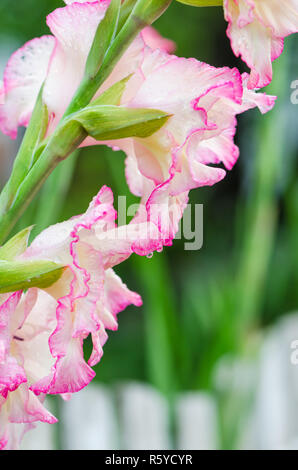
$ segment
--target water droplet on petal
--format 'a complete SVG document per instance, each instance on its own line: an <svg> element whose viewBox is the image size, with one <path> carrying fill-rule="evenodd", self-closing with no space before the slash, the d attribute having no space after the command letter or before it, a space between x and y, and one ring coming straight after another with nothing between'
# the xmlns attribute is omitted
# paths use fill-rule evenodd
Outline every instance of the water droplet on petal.
<svg viewBox="0 0 298 470"><path fill-rule="evenodd" d="M153 252L152 252L148 254L147 257L149 259L151 259L153 256Z"/></svg>

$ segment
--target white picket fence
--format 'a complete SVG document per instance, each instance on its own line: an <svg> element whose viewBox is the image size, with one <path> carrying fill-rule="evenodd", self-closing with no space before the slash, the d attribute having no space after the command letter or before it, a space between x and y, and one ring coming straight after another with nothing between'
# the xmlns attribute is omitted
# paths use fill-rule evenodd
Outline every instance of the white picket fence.
<svg viewBox="0 0 298 470"><path fill-rule="evenodd" d="M70 401L63 404L60 416L61 428L60 434L62 449L73 450L81 449L85 450L100 449L108 450L125 449L174 449L173 441L171 437L168 405L163 396L150 386L137 383L131 383L120 387L116 394L110 387L91 385L75 396ZM178 443L180 449L212 449L217 447L217 435L216 406L214 401L206 394L188 393L177 400ZM27 450L31 449L54 450L56 446L57 425L40 424L26 435L21 448Z"/></svg>
<svg viewBox="0 0 298 470"><path fill-rule="evenodd" d="M241 416L236 448L243 449L298 449L298 365L291 364L292 342L298 339L298 315L290 315L281 320L278 324L267 332L257 358L253 360L232 360L224 357L218 365L215 372L215 388L218 392L217 399L209 394L198 392L185 393L177 398L174 412L176 435L174 442L170 429L169 409L166 401L160 393L148 385L137 383L122 384L112 388L98 385L91 385L75 396L68 402L63 402L60 411L60 446L64 449L102 449L106 450L129 449L216 449L220 447L218 413L218 396L227 396L225 412L233 421L233 414ZM57 440L57 425L42 424L25 436L22 449L55 449ZM248 413L243 412L246 406Z"/></svg>

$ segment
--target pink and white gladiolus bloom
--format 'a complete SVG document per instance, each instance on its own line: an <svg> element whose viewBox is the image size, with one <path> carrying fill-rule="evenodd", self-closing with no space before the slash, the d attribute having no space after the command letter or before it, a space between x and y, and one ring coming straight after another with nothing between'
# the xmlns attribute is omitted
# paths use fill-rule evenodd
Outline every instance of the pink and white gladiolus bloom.
<svg viewBox="0 0 298 470"><path fill-rule="evenodd" d="M123 149L128 156L126 174L130 190L142 199L143 207L138 214L138 221L152 220L159 229L162 244L171 244L187 201L189 190L202 186L215 184L225 177L225 171L222 167L208 166L212 164L223 164L226 169L232 169L240 153L234 143L236 128L236 115L258 105L263 113L274 106L274 98L248 91L246 86L247 76L241 76L237 69L211 67L194 59L184 59L165 53L164 42L155 35L155 41L149 40L156 47L160 44L160 48L154 51L145 44L144 38L148 40L148 30L134 41L101 88L99 93L133 72L122 99L121 105L135 108L142 107L159 109L172 115L165 126L151 137L146 139L127 139L107 143L115 148ZM48 16L47 22L54 36L49 36L31 41L13 56L6 69L4 82L5 92L5 104L0 107L0 124L3 130L14 137L18 125L28 122L39 88L45 79L44 100L52 117L48 133L54 128L66 109L83 75L85 63L98 22L103 18L109 1L91 3L74 3L55 11ZM82 145L93 145L98 143L89 138ZM89 30L84 29L87 21Z"/></svg>
<svg viewBox="0 0 298 470"><path fill-rule="evenodd" d="M113 207L113 194L109 188L103 187L91 203L86 213L51 227L41 233L18 259L24 260L46 259L62 263L66 268L60 279L53 285L46 289L31 288L25 293L2 294L0 301L0 448L13 448L17 446L22 435L37 421L53 423L57 420L43 407L42 403L46 394L71 394L84 388L94 378L95 373L92 367L100 361L103 353L103 347L108 337L106 330L118 330L117 314L131 304L139 306L143 303L139 295L129 290L112 268L129 257L134 252L143 256L155 250L156 246L147 232L148 224L134 224L117 228L115 221L117 215ZM87 364L83 354L83 342L90 334L93 344L93 350Z"/></svg>
<svg viewBox="0 0 298 470"><path fill-rule="evenodd" d="M234 52L237 57L241 56L251 70L250 77L248 81L248 88L251 89L264 87L270 83L272 79L272 62L280 56L283 50L284 42L284 38L293 33L298 32L298 0L224 0L224 10L225 18L229 24L227 31Z"/></svg>
<svg viewBox="0 0 298 470"><path fill-rule="evenodd" d="M171 244L178 229L178 224L188 200L188 194L191 189L213 185L224 178L227 170L231 170L238 159L239 150L234 141L237 123L236 115L257 106L263 114L271 110L275 102L275 97L247 89L248 74L241 75L237 69L223 68L216 68L193 59L186 59L167 54L159 50L155 51L145 48L144 58L140 67L141 73L130 80L122 101L125 106L139 108L154 108L164 110L172 116L162 128L147 139L131 138L110 143L115 149L120 148L127 154L126 167L126 176L131 192L141 197L142 205L137 217L138 222L147 219L155 223L160 231L163 244ZM87 138L86 144L91 143L91 139Z"/></svg>
<svg viewBox="0 0 298 470"><path fill-rule="evenodd" d="M55 128L71 100L83 77L86 62L98 25L105 15L111 0L101 0L93 2L75 2L67 0L67 6L57 9L48 15L47 24L52 34L31 40L12 55L5 69L2 88L0 88L0 129L12 138L16 138L18 126L28 126L39 90L45 80L43 97L50 114L50 122L48 134ZM165 39L151 27L146 27L141 34L137 37L116 66L112 74L100 89L99 94L114 83L126 77L137 70L141 62L145 45L171 52L175 49L175 45L172 41Z"/></svg>
<svg viewBox="0 0 298 470"><path fill-rule="evenodd" d="M148 224L133 224L116 228L115 219L117 215L113 207L113 194L109 188L103 187L91 203L85 214L48 228L37 237L23 255L21 259L47 259L66 265L67 269L60 279L47 291L57 302L55 314L57 325L49 341L50 350L55 362L50 373L32 386L35 393L71 393L79 391L91 381L95 374L91 367L98 363L103 353L103 346L107 339L106 329L117 330L117 314L131 304L138 306L142 304L140 296L130 291L115 273L112 268L125 260L133 253L147 255L156 249L156 242L147 234ZM92 338L93 350L87 364L83 355L83 342L90 334Z"/></svg>

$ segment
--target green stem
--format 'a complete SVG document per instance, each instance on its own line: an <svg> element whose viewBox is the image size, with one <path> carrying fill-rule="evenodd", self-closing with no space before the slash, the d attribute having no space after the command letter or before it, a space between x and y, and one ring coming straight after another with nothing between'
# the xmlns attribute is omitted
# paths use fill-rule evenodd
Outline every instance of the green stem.
<svg viewBox="0 0 298 470"><path fill-rule="evenodd" d="M0 244L3 243L19 218L24 212L47 178L52 172L58 164L74 151L86 137L86 134L78 124L72 122L63 129L63 139L59 138L60 134L60 127L57 128L45 149L20 186L13 202L9 209L2 215L0 230Z"/></svg>
<svg viewBox="0 0 298 470"><path fill-rule="evenodd" d="M75 169L77 159L80 152L81 151L77 150L60 164L55 169L45 183L38 197L32 202L14 228L14 232L18 233L25 228L30 226L34 226L30 234L30 238L32 239L49 226L58 222L58 219L65 202L72 180Z"/></svg>
<svg viewBox="0 0 298 470"><path fill-rule="evenodd" d="M169 6L172 0L138 0L130 15L108 50L98 74L94 77L85 76L65 113L65 117L88 105L100 87L109 76L117 63L121 58L129 46L145 26L149 25L159 17Z"/></svg>

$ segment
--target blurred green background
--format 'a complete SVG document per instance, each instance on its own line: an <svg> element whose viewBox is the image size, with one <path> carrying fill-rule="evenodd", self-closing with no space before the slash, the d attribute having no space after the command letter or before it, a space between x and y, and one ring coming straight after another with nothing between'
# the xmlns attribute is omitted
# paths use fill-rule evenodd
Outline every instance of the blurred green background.
<svg viewBox="0 0 298 470"><path fill-rule="evenodd" d="M184 240L179 240L150 259L134 256L116 269L128 286L142 295L144 303L143 308L129 308L119 315L119 331L111 334L105 347L103 359L96 368L98 382L112 383L124 380L137 380L151 383L163 392L171 401L176 392L183 390L210 390L215 396L214 371L219 359L224 356L251 357L257 353L264 329L283 315L296 309L298 304L298 225L297 106L291 104L291 84L298 76L296 47L298 38L294 36L286 40L286 51L274 65L274 80L266 91L279 97L274 111L262 117L256 109L240 117L236 139L241 151L238 163L222 182L213 187L194 190L191 194L191 203L204 204L204 245L200 251L184 251ZM55 172L25 215L18 228L36 222L35 234L47 225L85 211L91 199L103 184L109 185L117 196L126 194L131 202L135 200L129 193L124 177L124 154L99 147L85 149L62 164ZM156 24L160 32L177 43L177 55L196 58L216 66L236 66L245 71L245 66L233 56L225 33L226 25L221 8L192 8L174 2L169 10ZM14 49L31 38L48 32L45 22L45 15L63 3L58 0L24 0L20 2L0 0L0 40L2 57L8 57ZM221 444L224 448L233 448L233 434L226 431L223 416Z"/></svg>

